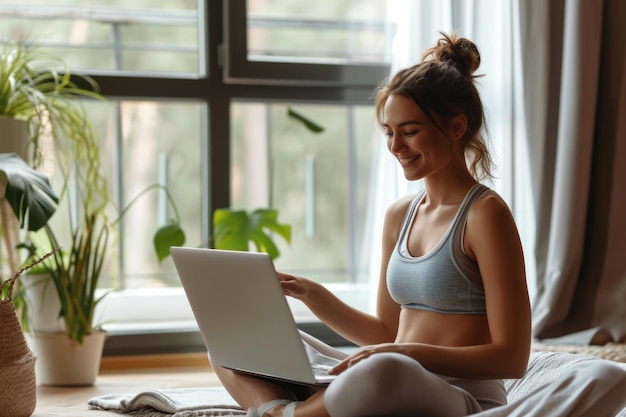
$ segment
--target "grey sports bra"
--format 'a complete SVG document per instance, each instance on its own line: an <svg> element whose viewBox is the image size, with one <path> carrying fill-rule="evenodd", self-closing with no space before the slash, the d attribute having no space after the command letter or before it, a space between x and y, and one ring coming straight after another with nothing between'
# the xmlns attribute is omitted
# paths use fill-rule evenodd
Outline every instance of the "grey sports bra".
<svg viewBox="0 0 626 417"><path fill-rule="evenodd" d="M468 212L475 201L490 188L477 183L468 192L460 206L449 228L439 243L429 252L423 256L413 257L408 253L407 237L418 206L426 193L423 189L410 204L402 224L398 241L391 255L387 270L387 284L391 297L404 308L408 308L452 314L486 314L485 296L478 265L466 255L463 249L463 237Z"/></svg>

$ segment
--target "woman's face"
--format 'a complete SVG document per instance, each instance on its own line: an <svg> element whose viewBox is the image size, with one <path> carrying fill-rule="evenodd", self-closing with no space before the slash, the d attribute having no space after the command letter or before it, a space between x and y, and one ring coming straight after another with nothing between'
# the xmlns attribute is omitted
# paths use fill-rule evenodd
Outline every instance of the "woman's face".
<svg viewBox="0 0 626 417"><path fill-rule="evenodd" d="M387 146L391 153L396 157L403 169L406 180L417 180L433 174L449 165L454 158L454 152L453 139L434 124L428 116L409 98L403 95L390 95L386 101L383 112L384 128L387 139ZM439 125L446 129L445 124L441 123Z"/></svg>

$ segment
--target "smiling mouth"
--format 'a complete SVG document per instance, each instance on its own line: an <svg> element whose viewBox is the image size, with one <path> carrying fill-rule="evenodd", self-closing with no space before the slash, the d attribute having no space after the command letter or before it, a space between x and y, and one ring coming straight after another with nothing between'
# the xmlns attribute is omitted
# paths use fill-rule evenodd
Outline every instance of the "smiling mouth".
<svg viewBox="0 0 626 417"><path fill-rule="evenodd" d="M404 166L408 165L415 161L416 160L421 156L417 155L409 158L397 158L401 165Z"/></svg>

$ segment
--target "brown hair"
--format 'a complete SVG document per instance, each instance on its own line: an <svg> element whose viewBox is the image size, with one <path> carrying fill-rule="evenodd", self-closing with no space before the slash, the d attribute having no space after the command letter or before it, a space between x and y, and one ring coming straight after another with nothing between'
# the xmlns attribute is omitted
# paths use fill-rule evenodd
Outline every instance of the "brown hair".
<svg viewBox="0 0 626 417"><path fill-rule="evenodd" d="M465 38L459 37L455 34L449 35L441 33L441 37L434 46L425 51L420 62L414 66L400 70L378 88L375 99L377 120L380 126L384 125L383 115L385 103L390 95L404 95L412 99L437 127L441 129L432 114L437 114L446 121L462 113L467 119L467 128L463 140L466 158L468 160L470 173L478 180L492 177L491 171L493 164L485 141L481 133L481 128L486 131L483 105L474 81L478 76L474 74L480 64L480 55L475 43Z"/></svg>

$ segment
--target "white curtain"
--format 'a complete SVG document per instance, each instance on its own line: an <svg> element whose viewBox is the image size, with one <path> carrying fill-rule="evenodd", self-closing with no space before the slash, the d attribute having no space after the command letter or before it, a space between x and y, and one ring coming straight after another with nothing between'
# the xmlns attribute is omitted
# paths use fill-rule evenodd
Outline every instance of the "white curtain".
<svg viewBox="0 0 626 417"><path fill-rule="evenodd" d="M394 33L392 49L392 72L419 62L424 51L441 37L440 32L449 34L454 32L475 42L481 52L481 64L477 74L485 74L478 81L478 87L485 107L490 145L497 167L495 180L488 184L500 193L513 209L518 223L533 223L532 199L522 198L529 190L530 182L522 180L528 176L523 173L527 166L526 148L518 138L525 137L523 112L515 111L522 109L520 96L521 86L520 77L515 76L519 71L519 52L515 11L512 0L394 0L388 2L388 16L390 23L390 30ZM420 188L421 182L407 183L397 163L386 150L385 141L381 138L380 151L375 164L369 215L369 236L380 237L382 232L382 221L386 207L397 198ZM370 272L373 291L377 285L379 274L380 239L372 239ZM532 256L527 256L529 276L533 277ZM523 236L524 242L532 243L533 235ZM533 227L520 227L521 230L535 231ZM520 183L512 187L517 178L521 179ZM531 293L533 280L529 278Z"/></svg>

